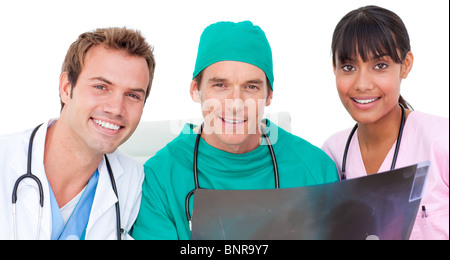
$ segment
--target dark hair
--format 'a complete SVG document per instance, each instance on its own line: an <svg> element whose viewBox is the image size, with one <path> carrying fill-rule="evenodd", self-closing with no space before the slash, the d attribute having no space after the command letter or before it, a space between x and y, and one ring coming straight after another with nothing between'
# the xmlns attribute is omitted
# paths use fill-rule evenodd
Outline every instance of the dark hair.
<svg viewBox="0 0 450 260"><path fill-rule="evenodd" d="M370 56L377 57L387 55L397 63L402 63L405 59L407 54L411 49L409 36L406 28L401 18L392 11L376 6L371 5L359 8L350 12L342 18L337 25L333 34L332 45L332 51L333 65L336 66L337 58L341 63L351 58L359 55L365 63ZM399 102L406 108L412 109L411 105L400 95Z"/></svg>

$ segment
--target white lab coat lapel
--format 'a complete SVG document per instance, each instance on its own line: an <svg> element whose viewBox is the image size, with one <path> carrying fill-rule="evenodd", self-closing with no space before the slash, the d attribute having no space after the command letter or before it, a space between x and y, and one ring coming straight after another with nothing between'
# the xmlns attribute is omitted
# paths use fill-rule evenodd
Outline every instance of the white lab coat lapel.
<svg viewBox="0 0 450 260"><path fill-rule="evenodd" d="M86 233L86 239L116 239L116 220L115 205L117 198L112 188L111 182L104 158L98 166L99 172L99 179ZM39 194L37 186L33 180L27 178L20 183L18 191L18 200L16 205L17 217L17 231L18 239L36 239L39 208ZM33 143L32 164L32 173L39 178L43 187L44 197L44 208L42 214L41 226L39 239L50 239L52 230L51 203L50 205L49 183L46 175L43 161L44 157L45 142L48 125L52 124L56 120L52 120L42 125L37 132ZM12 175L7 185L11 185L11 192L16 179L26 173L27 169L27 159L29 138L31 134L31 130L24 138L24 144L17 148L12 160L9 165L14 173ZM124 173L124 169L120 163L116 154L109 154L108 157L120 195L120 189L121 177ZM4 214L11 214L12 210L12 206L10 203L9 212ZM13 232L13 227L11 223L11 235Z"/></svg>
<svg viewBox="0 0 450 260"><path fill-rule="evenodd" d="M99 171L99 179L91 211L88 225L86 233L86 239L97 239L105 237L105 233L113 235L112 239L114 239L116 235L116 221L115 204L118 199L116 196L112 187L111 181L104 157L98 167ZM109 154L108 159L117 185L120 181L119 180L124 171L117 158L114 154ZM95 236L99 234L99 238ZM109 216L106 216L106 211Z"/></svg>
<svg viewBox="0 0 450 260"><path fill-rule="evenodd" d="M20 183L17 194L16 212L17 218L17 231L18 239L36 239L39 208L39 194L38 187L34 180L27 178ZM42 214L41 226L39 239L50 239L51 233L51 208L48 181L45 172L43 160L44 156L45 141L47 130L47 125L45 122L39 129L35 136L33 144L32 163L32 174L38 177L42 184L44 196L44 206ZM28 148L28 142L26 142L26 147L19 148L10 165L16 175L16 179L18 178L27 172Z"/></svg>

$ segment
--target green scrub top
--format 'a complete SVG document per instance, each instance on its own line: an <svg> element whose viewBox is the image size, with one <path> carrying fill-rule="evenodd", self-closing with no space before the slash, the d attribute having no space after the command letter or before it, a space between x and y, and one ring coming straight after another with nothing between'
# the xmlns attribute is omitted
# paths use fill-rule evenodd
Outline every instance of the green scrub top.
<svg viewBox="0 0 450 260"><path fill-rule="evenodd" d="M195 126L191 124L186 124L180 135L157 153L144 164L145 176L140 210L132 232L132 237L136 239L190 239L190 229L185 210L185 200L188 193L195 188L193 173L193 158L196 135L193 130ZM200 187L210 189L270 189L275 188L275 183L272 160L267 146L264 141L259 147L250 152L242 154L235 154L220 150L210 145L201 138L198 153L198 175ZM322 184L339 181L335 164L322 150L306 141L284 130L268 120L266 130L272 143L278 166L280 182L280 188L290 188ZM194 193L191 199L190 208L192 214Z"/></svg>

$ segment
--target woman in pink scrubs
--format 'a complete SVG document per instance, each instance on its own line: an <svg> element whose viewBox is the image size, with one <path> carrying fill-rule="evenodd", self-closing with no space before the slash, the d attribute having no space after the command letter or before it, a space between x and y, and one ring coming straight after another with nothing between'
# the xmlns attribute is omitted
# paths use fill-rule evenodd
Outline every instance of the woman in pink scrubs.
<svg viewBox="0 0 450 260"><path fill-rule="evenodd" d="M420 207L410 239L449 239L449 119L414 111L400 94L400 85L402 80L407 78L413 64L413 56L410 46L408 33L401 19L394 12L375 6L367 6L352 11L342 18L335 29L332 42L333 67L336 78L336 85L341 101L348 112L357 123L352 134L352 128L332 135L323 145L323 149L336 163L341 177L354 178L390 170L392 168L399 168L426 161L431 163ZM348 147L344 166L343 161L347 143Z"/></svg>

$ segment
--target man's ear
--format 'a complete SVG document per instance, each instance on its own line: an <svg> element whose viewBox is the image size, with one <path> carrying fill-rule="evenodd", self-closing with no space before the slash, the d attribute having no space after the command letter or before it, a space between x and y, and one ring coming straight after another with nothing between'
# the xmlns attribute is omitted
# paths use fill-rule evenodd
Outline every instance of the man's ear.
<svg viewBox="0 0 450 260"><path fill-rule="evenodd" d="M198 84L196 80L192 80L191 82L190 89L190 93L191 97L194 102L201 103L200 93Z"/></svg>
<svg viewBox="0 0 450 260"><path fill-rule="evenodd" d="M273 96L273 92L274 91L270 90L266 99L266 106L269 106L271 103Z"/></svg>
<svg viewBox="0 0 450 260"><path fill-rule="evenodd" d="M63 72L60 77L59 89L61 101L62 103L67 104L71 98L72 86L68 78L68 76L67 72Z"/></svg>

